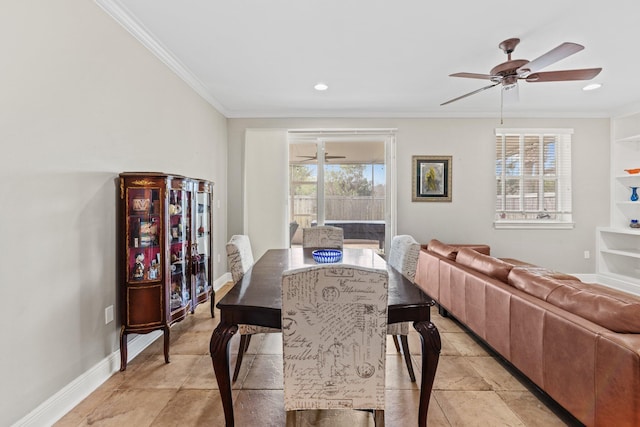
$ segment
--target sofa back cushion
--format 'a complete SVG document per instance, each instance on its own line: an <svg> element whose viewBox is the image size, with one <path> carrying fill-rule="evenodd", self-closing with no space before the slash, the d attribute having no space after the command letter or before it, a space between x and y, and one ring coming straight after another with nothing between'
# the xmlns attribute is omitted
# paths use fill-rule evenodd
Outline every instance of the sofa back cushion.
<svg viewBox="0 0 640 427"><path fill-rule="evenodd" d="M458 248L447 244L443 243L436 239L432 239L428 244L427 248L428 250L448 259L455 260L458 252Z"/></svg>
<svg viewBox="0 0 640 427"><path fill-rule="evenodd" d="M508 284L529 294L543 300L547 299L548 295L561 285L563 280L567 280L580 281L574 276L562 273L555 272L542 267L530 266L515 266L510 272L508 276Z"/></svg>
<svg viewBox="0 0 640 427"><path fill-rule="evenodd" d="M463 248L465 247L459 249L456 259L456 263L464 266L503 282L507 283L509 273L513 267L513 265L494 257L480 253L470 248Z"/></svg>
<svg viewBox="0 0 640 427"><path fill-rule="evenodd" d="M640 333L640 297L599 285L567 280L563 282L547 296L547 301L552 304L582 317L602 326L612 331L620 333Z"/></svg>

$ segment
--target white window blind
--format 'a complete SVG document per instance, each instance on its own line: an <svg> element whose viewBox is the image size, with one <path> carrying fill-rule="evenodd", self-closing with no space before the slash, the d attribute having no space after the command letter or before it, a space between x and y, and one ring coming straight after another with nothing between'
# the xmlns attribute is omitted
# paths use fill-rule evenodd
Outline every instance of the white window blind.
<svg viewBox="0 0 640 427"><path fill-rule="evenodd" d="M494 227L499 228L572 228L571 171L571 143L572 129L496 129L496 153L495 162L496 184L496 202Z"/></svg>

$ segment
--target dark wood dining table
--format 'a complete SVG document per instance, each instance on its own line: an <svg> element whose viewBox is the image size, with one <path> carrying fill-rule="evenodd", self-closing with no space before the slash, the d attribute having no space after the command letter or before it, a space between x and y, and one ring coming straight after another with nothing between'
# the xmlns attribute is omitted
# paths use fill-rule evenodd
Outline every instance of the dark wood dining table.
<svg viewBox="0 0 640 427"><path fill-rule="evenodd" d="M210 351L213 367L221 396L227 427L234 426L233 402L229 366L229 342L238 329L238 323L276 328L281 328L281 289L282 273L287 270L317 264L312 257L312 249L290 248L289 249L269 249L217 304L220 311L220 323L213 331L210 343ZM341 263L376 268L386 268L389 274L388 324L411 321L422 339L422 370L418 425L422 427L427 426L427 412L441 347L440 335L436 327L430 320L430 311L433 301L414 284L399 272L391 267L372 249L344 248Z"/></svg>

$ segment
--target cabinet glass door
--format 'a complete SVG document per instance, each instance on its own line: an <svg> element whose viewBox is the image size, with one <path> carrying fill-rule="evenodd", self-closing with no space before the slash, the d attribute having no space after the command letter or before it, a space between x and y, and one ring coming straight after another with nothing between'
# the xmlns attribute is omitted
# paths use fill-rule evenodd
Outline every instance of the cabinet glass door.
<svg viewBox="0 0 640 427"><path fill-rule="evenodd" d="M186 262L188 250L189 234L188 226L189 213L188 193L183 190L169 189L169 207L168 236L171 278L170 293L170 310L172 313L189 305L191 298L190 284L187 280L188 268Z"/></svg>
<svg viewBox="0 0 640 427"><path fill-rule="evenodd" d="M158 281L162 280L160 245L162 217L159 188L127 188L127 209L126 216L127 238L127 279L130 284Z"/></svg>
<svg viewBox="0 0 640 427"><path fill-rule="evenodd" d="M210 277L211 235L211 193L205 192L200 188L196 194L196 210L195 215L196 241L194 247L194 268L193 270L196 293L198 297L198 301L206 300L210 287Z"/></svg>

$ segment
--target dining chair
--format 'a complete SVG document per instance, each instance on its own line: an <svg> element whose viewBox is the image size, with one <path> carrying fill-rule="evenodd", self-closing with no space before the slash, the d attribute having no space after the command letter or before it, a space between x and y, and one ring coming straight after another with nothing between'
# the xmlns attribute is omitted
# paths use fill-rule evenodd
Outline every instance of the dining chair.
<svg viewBox="0 0 640 427"><path fill-rule="evenodd" d="M352 265L332 265L326 264L285 271L282 276L282 311L284 400L288 426L305 420L309 410L311 415L317 417L317 410L337 410L360 409L372 411L376 426L384 426L386 337L387 321L388 271ZM353 416L348 410L343 415Z"/></svg>
<svg viewBox="0 0 640 427"><path fill-rule="evenodd" d="M303 228L303 248L327 248L340 249L343 247L344 233L342 228L330 226L322 226L315 226Z"/></svg>
<svg viewBox="0 0 640 427"><path fill-rule="evenodd" d="M419 243L410 235L397 235L392 240L387 262L388 265L398 271L409 280L414 283L420 247ZM409 375L412 383L416 381L410 354L408 339L408 335L411 324L410 322L390 324L387 331L388 335L392 335L394 344L398 353L403 353Z"/></svg>
<svg viewBox="0 0 640 427"><path fill-rule="evenodd" d="M227 259L228 268L232 276L233 283L235 284L239 282L247 271L253 266L254 260L249 237L245 235L233 235L226 245ZM244 355L249 347L252 335L260 333L277 333L282 332L278 329L251 325L238 324L238 332L241 338L232 381L235 382L238 376Z"/></svg>

